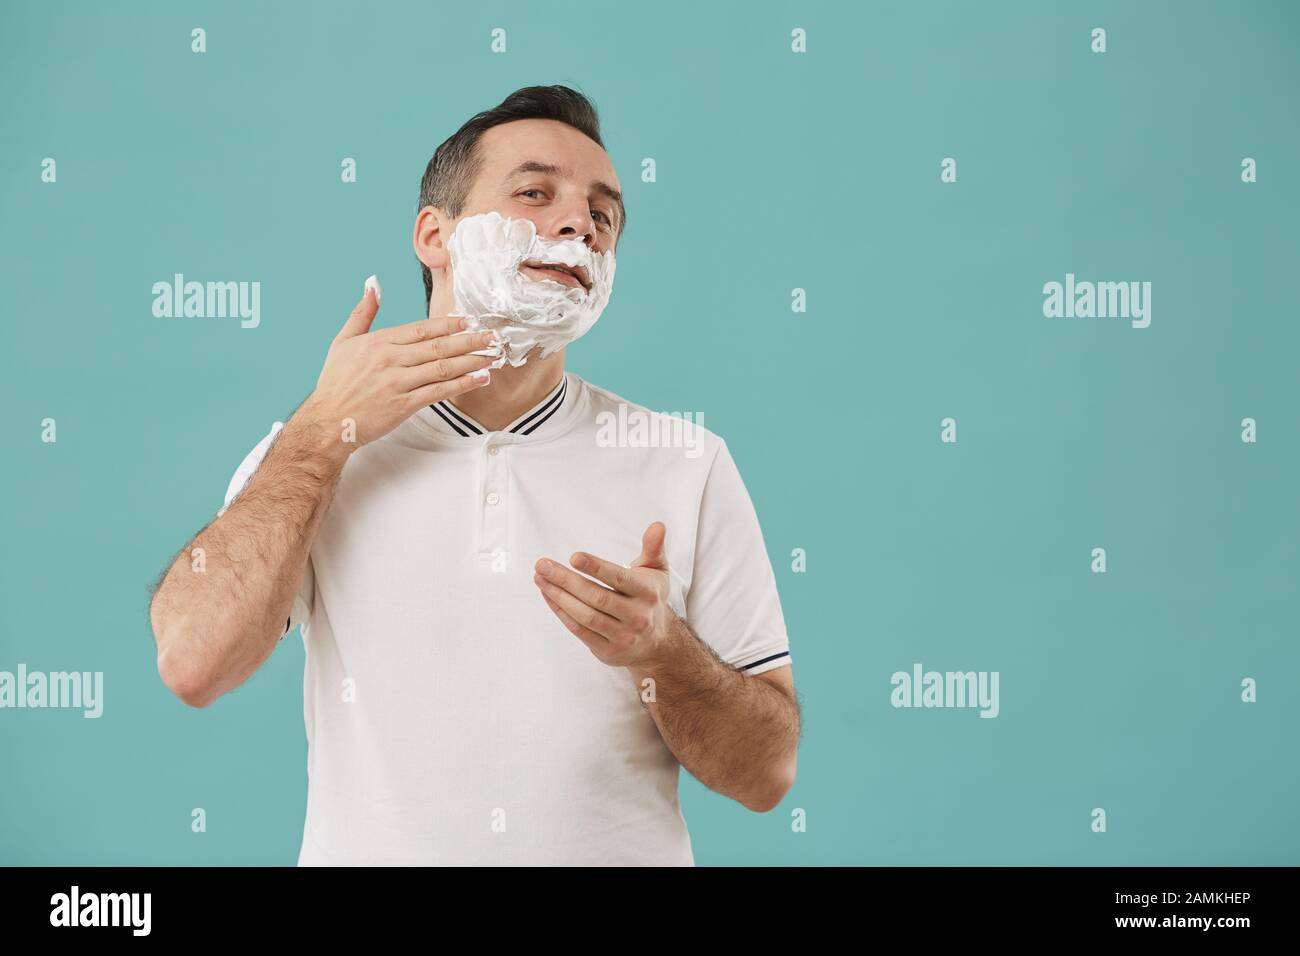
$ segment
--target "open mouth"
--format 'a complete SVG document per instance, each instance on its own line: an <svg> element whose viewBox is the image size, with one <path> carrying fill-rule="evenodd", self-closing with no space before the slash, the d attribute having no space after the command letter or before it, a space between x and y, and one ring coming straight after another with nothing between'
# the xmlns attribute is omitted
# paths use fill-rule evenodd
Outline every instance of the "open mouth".
<svg viewBox="0 0 1300 956"><path fill-rule="evenodd" d="M585 268L581 266L574 267L561 263L531 260L521 264L520 269L526 269L532 274L540 278L550 279L575 288L580 288L589 292L591 288L591 281Z"/></svg>

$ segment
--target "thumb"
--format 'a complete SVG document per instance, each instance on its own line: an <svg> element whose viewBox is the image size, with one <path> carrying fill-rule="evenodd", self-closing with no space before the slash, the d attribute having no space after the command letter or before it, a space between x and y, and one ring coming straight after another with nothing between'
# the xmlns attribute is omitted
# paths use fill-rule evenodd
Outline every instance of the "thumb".
<svg viewBox="0 0 1300 956"><path fill-rule="evenodd" d="M643 567L661 570L667 570L668 566L667 558L664 547L666 539L666 526L661 522L654 522L648 527L643 536L642 549L640 556L634 561L631 567Z"/></svg>
<svg viewBox="0 0 1300 956"><path fill-rule="evenodd" d="M365 280L362 299L352 311L339 333L338 338L350 338L364 334L369 331L379 308L382 291L376 275L371 275Z"/></svg>

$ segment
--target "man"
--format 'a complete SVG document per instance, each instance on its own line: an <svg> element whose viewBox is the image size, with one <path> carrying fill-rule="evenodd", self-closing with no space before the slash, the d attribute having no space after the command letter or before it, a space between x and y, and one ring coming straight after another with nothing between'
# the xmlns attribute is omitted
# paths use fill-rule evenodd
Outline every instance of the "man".
<svg viewBox="0 0 1300 956"><path fill-rule="evenodd" d="M426 320L372 330L382 291L373 280L331 345L315 389L284 425L277 423L237 470L218 517L195 537L166 572L150 607L161 678L185 703L202 708L247 680L290 628L303 625L309 794L299 865L404 864L694 864L678 800L678 767L756 812L774 809L794 782L800 722L780 601L754 509L725 443L696 424L691 448L604 440L619 415L666 421L564 371L564 350L534 349L521 364L504 364L500 334L454 315L453 234L467 218L526 220L546 242L577 241L591 257L614 253L625 219L620 190L590 102L565 87L534 87L471 119L437 150L425 173L413 238L429 301ZM587 270L538 259L513 271L580 302L592 292Z"/></svg>

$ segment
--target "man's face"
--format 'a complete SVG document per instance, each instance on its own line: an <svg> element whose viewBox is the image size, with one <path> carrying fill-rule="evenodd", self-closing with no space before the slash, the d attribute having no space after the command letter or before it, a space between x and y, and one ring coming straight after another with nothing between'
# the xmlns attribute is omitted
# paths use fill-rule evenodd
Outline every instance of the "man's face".
<svg viewBox="0 0 1300 956"><path fill-rule="evenodd" d="M605 150L575 128L553 120L528 119L503 124L487 130L476 144L481 165L461 215L452 221L443 236L444 243L462 218L494 211L508 218L531 220L540 236L547 239L578 239L598 253L614 250L621 223L620 185ZM575 287L589 287L591 278L554 268L535 268L524 262L519 272L534 280L550 279Z"/></svg>

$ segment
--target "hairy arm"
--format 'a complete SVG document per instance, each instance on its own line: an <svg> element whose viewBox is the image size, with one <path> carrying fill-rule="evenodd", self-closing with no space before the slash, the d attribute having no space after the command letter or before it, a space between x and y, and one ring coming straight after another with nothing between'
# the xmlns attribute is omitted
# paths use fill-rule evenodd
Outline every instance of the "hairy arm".
<svg viewBox="0 0 1300 956"><path fill-rule="evenodd" d="M157 646L159 672L167 686L186 703L200 708L243 683L271 655L284 631L317 529L333 495L348 452L337 436L312 423L306 403L277 434L259 468L224 513L196 535L170 566L154 596L150 611ZM194 562L195 549L202 549L202 563Z"/></svg>
<svg viewBox="0 0 1300 956"><path fill-rule="evenodd" d="M316 388L275 437L255 475L229 507L190 542L165 573L151 603L150 616L157 645L159 673L169 688L185 702L201 708L242 683L269 657L284 632L320 522L327 511L346 460L357 447L384 436L421 407L487 385L492 356L469 353L496 345L490 332L464 333L462 316L436 316L388 329L370 331L381 300L378 282L373 276L330 348ZM350 422L354 440L343 440L344 422ZM203 562L195 561L195 550L202 549Z"/></svg>
<svg viewBox="0 0 1300 956"><path fill-rule="evenodd" d="M674 614L664 642L652 659L627 667L667 746L682 765L703 784L759 813L773 809L790 789L795 778L801 719L789 665L758 675L748 675L724 663Z"/></svg>
<svg viewBox="0 0 1300 956"><path fill-rule="evenodd" d="M628 669L667 746L682 765L708 787L760 813L774 808L794 784L800 728L800 714L789 665L751 676L725 663L670 607L664 524L655 521L643 535L642 554L628 567L585 552L574 553L571 570L548 557L537 560L534 580L552 613L604 663Z"/></svg>

